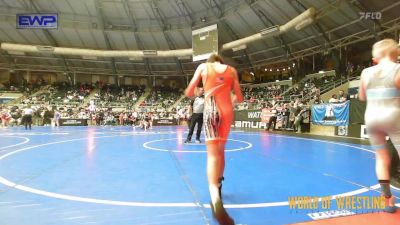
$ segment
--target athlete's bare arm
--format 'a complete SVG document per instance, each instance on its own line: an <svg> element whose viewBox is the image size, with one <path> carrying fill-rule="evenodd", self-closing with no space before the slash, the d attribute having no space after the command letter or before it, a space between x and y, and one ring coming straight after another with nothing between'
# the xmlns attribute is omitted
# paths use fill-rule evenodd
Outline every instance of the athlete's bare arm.
<svg viewBox="0 0 400 225"><path fill-rule="evenodd" d="M244 101L243 95L241 90L238 78L237 72L233 67L232 69L234 78L233 85L233 91L235 95L234 100L234 102L239 103L240 103Z"/></svg>
<svg viewBox="0 0 400 225"><path fill-rule="evenodd" d="M193 97L195 94L195 90L199 83L201 79L201 74L204 68L204 65L206 64L200 64L197 68L192 79L187 88L185 91L185 95L188 97Z"/></svg>
<svg viewBox="0 0 400 225"><path fill-rule="evenodd" d="M360 101L366 101L366 92L365 94L366 88L366 82L367 82L366 78L366 74L367 74L365 69L364 69L361 74L361 81L359 89L359 92L358 96Z"/></svg>
<svg viewBox="0 0 400 225"><path fill-rule="evenodd" d="M399 90L400 88L400 72L397 73L399 74L397 74L395 80L396 86Z"/></svg>

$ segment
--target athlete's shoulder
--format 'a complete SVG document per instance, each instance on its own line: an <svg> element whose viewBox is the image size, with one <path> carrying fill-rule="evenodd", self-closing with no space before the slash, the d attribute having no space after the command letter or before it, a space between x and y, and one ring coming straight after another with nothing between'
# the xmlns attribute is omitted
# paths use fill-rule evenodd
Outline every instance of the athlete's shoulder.
<svg viewBox="0 0 400 225"><path fill-rule="evenodd" d="M378 66L379 65L373 65L375 66L368 67L364 69L363 68L363 72L369 72L377 70Z"/></svg>
<svg viewBox="0 0 400 225"><path fill-rule="evenodd" d="M207 70L207 63L202 63L198 65L197 70L197 72L198 70L201 74L202 72Z"/></svg>
<svg viewBox="0 0 400 225"><path fill-rule="evenodd" d="M232 67L234 66L227 65L228 67L228 69L229 67L231 71L236 74L237 72L236 68Z"/></svg>
<svg viewBox="0 0 400 225"><path fill-rule="evenodd" d="M203 69L207 67L208 63L201 63L198 67L199 69Z"/></svg>
<svg viewBox="0 0 400 225"><path fill-rule="evenodd" d="M364 69L363 70L361 74L361 78L368 76L372 73L374 73L378 68L378 66L377 65L373 65L375 66L368 67Z"/></svg>

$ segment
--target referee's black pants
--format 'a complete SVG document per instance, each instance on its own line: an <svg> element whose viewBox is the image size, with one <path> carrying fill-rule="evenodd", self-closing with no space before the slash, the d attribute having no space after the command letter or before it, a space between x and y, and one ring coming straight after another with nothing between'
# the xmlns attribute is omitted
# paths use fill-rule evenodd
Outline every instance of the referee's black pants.
<svg viewBox="0 0 400 225"><path fill-rule="evenodd" d="M191 118L190 125L189 133L187 137L187 140L191 140L194 130L194 129L197 123L197 127L196 140L200 140L201 131L203 124L203 113L193 113Z"/></svg>
<svg viewBox="0 0 400 225"><path fill-rule="evenodd" d="M276 127L277 117L275 116L271 116L269 119L269 121L266 129L268 132L273 122L273 129L274 131Z"/></svg>
<svg viewBox="0 0 400 225"><path fill-rule="evenodd" d="M27 130L29 126L29 130L31 130L32 120L32 115L26 114L28 115L24 115L22 118L22 122L25 126L25 130Z"/></svg>

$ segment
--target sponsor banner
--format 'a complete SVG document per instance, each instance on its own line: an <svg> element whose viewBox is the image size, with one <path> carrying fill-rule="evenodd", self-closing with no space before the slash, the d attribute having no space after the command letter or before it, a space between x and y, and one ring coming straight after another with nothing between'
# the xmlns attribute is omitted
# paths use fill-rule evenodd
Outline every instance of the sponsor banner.
<svg viewBox="0 0 400 225"><path fill-rule="evenodd" d="M88 119L60 119L59 122L60 122L60 126L86 126L88 125L87 120Z"/></svg>
<svg viewBox="0 0 400 225"><path fill-rule="evenodd" d="M312 108L312 123L316 125L333 126L347 126L349 123L349 101L347 101L343 103L333 103L313 105Z"/></svg>
<svg viewBox="0 0 400 225"><path fill-rule="evenodd" d="M16 17L16 28L19 29L57 29L58 27L58 14L56 13L47 13L45 14L17 14Z"/></svg>
<svg viewBox="0 0 400 225"><path fill-rule="evenodd" d="M238 128L245 128L262 129L266 129L267 125L268 124L263 122L249 121L234 121L233 127Z"/></svg>
<svg viewBox="0 0 400 225"><path fill-rule="evenodd" d="M154 119L153 122L153 126L164 126L173 125L177 125L177 121L174 119Z"/></svg>
<svg viewBox="0 0 400 225"><path fill-rule="evenodd" d="M234 114L235 112L234 120L232 126L236 128L245 128L262 129L266 129L267 126L270 118L275 113L272 113L271 109L267 109L259 110L247 110L235 111ZM281 127L282 121L282 117L278 115L276 123L276 128Z"/></svg>
<svg viewBox="0 0 400 225"><path fill-rule="evenodd" d="M243 110L239 111L235 111L234 114L234 120L237 121L250 121L261 122L261 110Z"/></svg>

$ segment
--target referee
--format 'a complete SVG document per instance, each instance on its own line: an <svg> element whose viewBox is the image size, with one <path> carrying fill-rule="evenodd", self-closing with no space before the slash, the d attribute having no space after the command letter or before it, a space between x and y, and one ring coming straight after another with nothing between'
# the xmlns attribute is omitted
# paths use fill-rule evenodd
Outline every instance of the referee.
<svg viewBox="0 0 400 225"><path fill-rule="evenodd" d="M29 105L24 109L23 110L23 114L24 114L22 118L22 122L25 126L25 130L27 130L29 126L29 130L31 130L32 122L32 116L34 112L30 105Z"/></svg>
<svg viewBox="0 0 400 225"><path fill-rule="evenodd" d="M191 139L196 125L197 123L196 143L201 143L200 139L201 131L203 123L204 100L204 91L203 87L198 89L197 97L192 101L191 106L193 113L190 122L190 126L189 133L185 142L186 143L191 143Z"/></svg>

